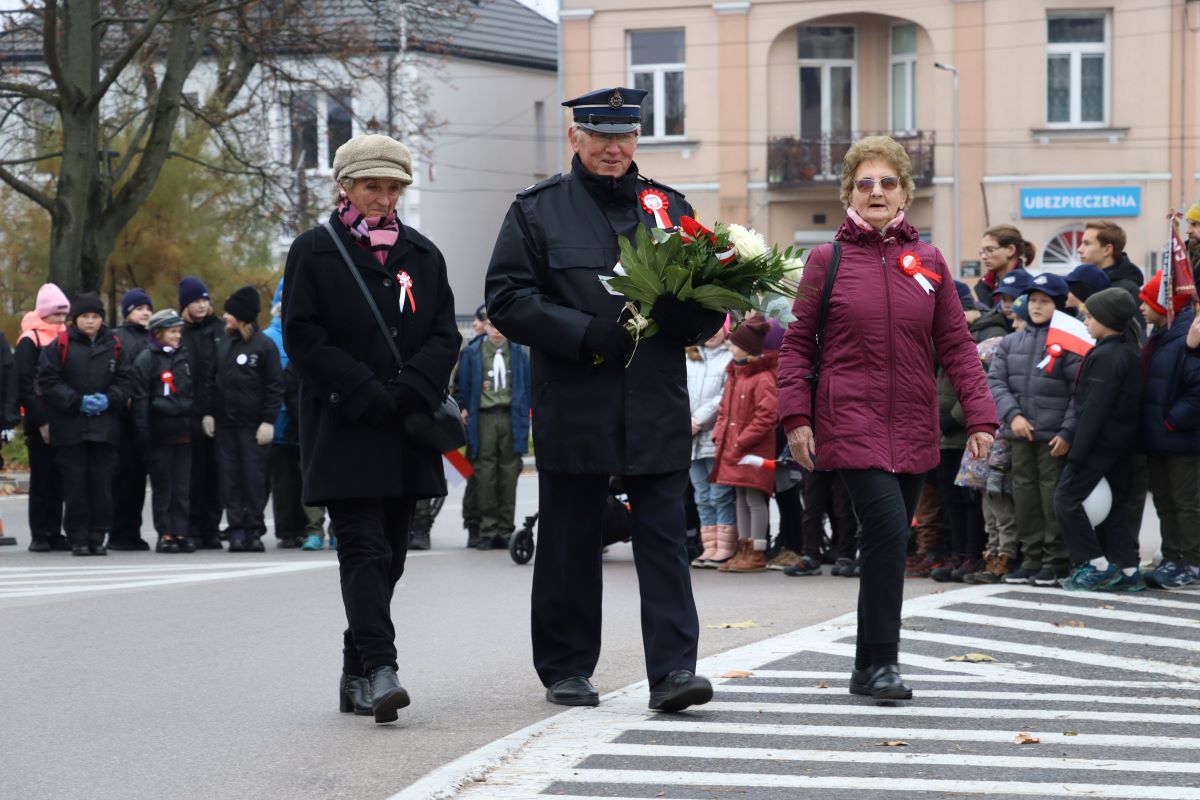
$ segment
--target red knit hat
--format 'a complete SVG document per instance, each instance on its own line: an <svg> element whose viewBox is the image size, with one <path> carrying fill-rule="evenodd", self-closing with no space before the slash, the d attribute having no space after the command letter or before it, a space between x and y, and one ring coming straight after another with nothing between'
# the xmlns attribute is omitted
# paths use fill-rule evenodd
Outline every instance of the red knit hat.
<svg viewBox="0 0 1200 800"><path fill-rule="evenodd" d="M1166 316L1167 310L1158 303L1164 273L1160 271L1144 284L1139 293L1139 298L1157 313ZM1175 314L1180 313L1188 304L1191 298L1189 294L1176 292L1172 299Z"/></svg>

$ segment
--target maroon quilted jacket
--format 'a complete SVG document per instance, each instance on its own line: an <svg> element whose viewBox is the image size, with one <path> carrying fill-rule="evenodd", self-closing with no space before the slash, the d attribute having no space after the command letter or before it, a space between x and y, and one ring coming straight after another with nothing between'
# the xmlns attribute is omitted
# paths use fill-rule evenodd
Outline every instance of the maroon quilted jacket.
<svg viewBox="0 0 1200 800"><path fill-rule="evenodd" d="M883 233L863 229L848 217L836 234L843 250L827 318L815 413L809 384L806 380L815 351L814 337L831 245L822 245L810 253L793 310L798 320L788 325L781 353L778 377L779 407L785 430L813 425L818 469L879 469L894 473L921 474L938 465L940 435L933 351L937 353L963 407L968 431L994 433L999 420L950 272L939 250L919 240L917 230L903 219ZM900 267L901 255L915 253L923 268L941 277L940 281L926 278L935 291L929 293Z"/></svg>
<svg viewBox="0 0 1200 800"><path fill-rule="evenodd" d="M737 464L745 455L756 455L768 460L775 459L775 431L777 423L776 371L779 353L767 350L761 357L742 365L731 361L726 368L726 379L713 436L716 449L714 466L708 480L722 485L757 489L771 495L774 488L774 472L757 467Z"/></svg>

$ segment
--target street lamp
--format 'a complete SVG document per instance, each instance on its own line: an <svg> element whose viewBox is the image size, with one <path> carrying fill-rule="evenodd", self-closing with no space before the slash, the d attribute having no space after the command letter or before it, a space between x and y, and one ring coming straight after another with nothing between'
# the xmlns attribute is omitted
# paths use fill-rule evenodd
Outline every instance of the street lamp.
<svg viewBox="0 0 1200 800"><path fill-rule="evenodd" d="M940 62L935 62L935 68L952 73L952 115L953 119L952 138L952 159L953 185L952 189L954 250L952 262L955 276L961 276L961 222L960 189L959 136L959 114L958 110L959 80L958 70L955 66Z"/></svg>

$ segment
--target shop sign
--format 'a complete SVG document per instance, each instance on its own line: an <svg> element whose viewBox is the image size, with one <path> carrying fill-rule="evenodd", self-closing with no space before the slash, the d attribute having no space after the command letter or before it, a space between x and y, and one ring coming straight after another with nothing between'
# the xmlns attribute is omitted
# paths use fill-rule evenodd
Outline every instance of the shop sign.
<svg viewBox="0 0 1200 800"><path fill-rule="evenodd" d="M1029 188L1020 190L1021 218L1132 217L1140 215L1141 188L1136 186L1120 187Z"/></svg>

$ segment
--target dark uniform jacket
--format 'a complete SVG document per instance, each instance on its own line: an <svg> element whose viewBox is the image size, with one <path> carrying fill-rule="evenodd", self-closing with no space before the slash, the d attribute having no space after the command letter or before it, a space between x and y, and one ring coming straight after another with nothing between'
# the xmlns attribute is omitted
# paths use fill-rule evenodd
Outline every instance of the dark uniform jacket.
<svg viewBox="0 0 1200 800"><path fill-rule="evenodd" d="M1111 266L1103 270L1110 280L1111 286L1123 288L1130 292L1134 297L1136 301L1140 303L1139 293L1141 286L1145 283L1144 275L1140 268L1133 264L1126 253L1122 253Z"/></svg>
<svg viewBox="0 0 1200 800"><path fill-rule="evenodd" d="M256 328L247 342L236 330L217 341L213 404L214 416L219 426L256 428L263 423L274 424L282 402L284 389L282 369L278 351L273 342Z"/></svg>
<svg viewBox="0 0 1200 800"><path fill-rule="evenodd" d="M167 348L155 341L150 343L134 361L130 373L131 390L133 401L133 416L139 444L143 447L188 440L192 432L192 416L198 396L206 395L211 389L202 385L197 381L191 354L185 347ZM170 381L166 380L167 373L172 377ZM167 389L173 384L173 392Z"/></svg>
<svg viewBox="0 0 1200 800"><path fill-rule="evenodd" d="M1142 363L1145 385L1141 422L1140 449L1150 454L1190 456L1200 455L1200 352L1189 350L1186 340L1187 332L1194 319L1194 311L1189 305L1176 315L1173 326L1157 328L1143 348Z"/></svg>
<svg viewBox="0 0 1200 800"><path fill-rule="evenodd" d="M638 175L635 163L622 179L588 174L576 156L570 173L557 175L518 194L503 223L488 270L485 288L490 321L510 339L531 348L535 453L540 469L567 473L654 474L687 469L690 463L691 435L684 348L688 344L663 332L640 342L629 365L611 363L593 364L593 354L583 352L583 336L590 321L597 316L617 321L625 301L608 293L597 278L611 275L619 257L617 234L632 238L638 225L654 226L653 217L640 206L639 194L653 188L665 195L671 222L694 213L682 194ZM720 327L724 316L714 312L703 341Z"/></svg>
<svg viewBox="0 0 1200 800"><path fill-rule="evenodd" d="M18 381L18 374L17 367L13 352L4 334L0 332L0 429L13 429L20 423Z"/></svg>
<svg viewBox="0 0 1200 800"><path fill-rule="evenodd" d="M195 323L185 321L181 346L187 349L192 356L194 372L197 377L202 376L208 381L215 381L216 344L224 335L224 321L219 317L210 315L203 320ZM199 430L198 424L201 417L215 414L212 405L212 393L202 403L200 398L193 409L193 417L197 424L194 432Z"/></svg>
<svg viewBox="0 0 1200 800"><path fill-rule="evenodd" d="M131 365L136 362L138 356L149 347L150 339L146 326L134 323L126 322L113 329L113 333L121 342L122 350L128 357L128 361Z"/></svg>
<svg viewBox="0 0 1200 800"><path fill-rule="evenodd" d="M1141 412L1143 385L1139 354L1131 329L1122 334L1103 337L1090 351L1080 367L1075 390L1076 431L1068 457L1070 462L1100 472L1107 472L1118 460L1130 457L1136 449Z"/></svg>
<svg viewBox="0 0 1200 800"><path fill-rule="evenodd" d="M68 328L65 365L62 360L57 341L42 347L38 375L39 390L47 400L51 446L66 446L89 442L118 445L120 437L119 414L129 397L128 360L110 329L103 326L92 341L75 327ZM85 415L81 410L82 397L89 394L105 394L108 401L108 408L97 416Z"/></svg>
<svg viewBox="0 0 1200 800"><path fill-rule="evenodd" d="M434 243L404 224L384 266L354 241L334 213L330 219L379 309L406 365L398 375L396 362L366 302L327 231L322 226L303 233L293 243L286 262L283 299L285 348L300 377L299 417L304 504L321 506L332 500L371 497L437 498L447 493L440 455L415 446L406 438L400 416L377 426L366 423L364 414L388 382L401 383L417 392L432 410L446 394L461 342L444 258ZM411 277L414 302L399 310L400 290L396 278L401 269Z"/></svg>

